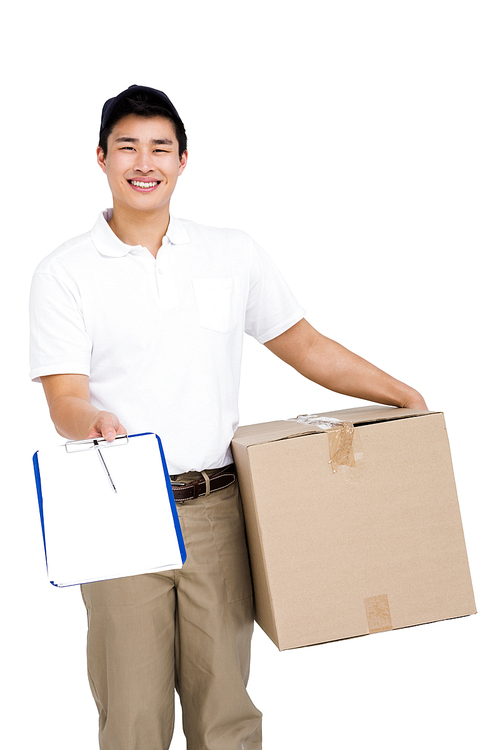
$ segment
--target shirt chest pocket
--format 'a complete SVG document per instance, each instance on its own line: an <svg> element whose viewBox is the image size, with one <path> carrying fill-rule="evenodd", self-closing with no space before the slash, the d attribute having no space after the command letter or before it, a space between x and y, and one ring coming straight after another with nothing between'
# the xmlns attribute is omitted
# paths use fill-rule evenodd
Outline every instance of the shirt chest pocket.
<svg viewBox="0 0 500 750"><path fill-rule="evenodd" d="M238 318L237 293L237 278L213 278L209 279L192 279L198 312L200 326L205 329L212 330L221 333L226 333L235 328Z"/></svg>

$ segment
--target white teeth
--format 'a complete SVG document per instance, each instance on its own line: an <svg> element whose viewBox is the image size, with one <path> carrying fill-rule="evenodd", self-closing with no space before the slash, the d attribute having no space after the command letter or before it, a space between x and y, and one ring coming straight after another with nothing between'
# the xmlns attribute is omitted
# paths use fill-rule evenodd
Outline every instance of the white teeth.
<svg viewBox="0 0 500 750"><path fill-rule="evenodd" d="M153 187L157 184L156 180L155 182L144 182L133 180L130 181L133 186L134 186L142 188L149 188Z"/></svg>

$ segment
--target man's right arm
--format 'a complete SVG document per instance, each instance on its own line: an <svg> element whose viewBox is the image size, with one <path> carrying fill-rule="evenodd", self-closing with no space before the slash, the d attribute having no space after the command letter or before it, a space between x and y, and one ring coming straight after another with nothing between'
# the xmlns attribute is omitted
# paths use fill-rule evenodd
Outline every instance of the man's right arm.
<svg viewBox="0 0 500 750"><path fill-rule="evenodd" d="M42 382L50 413L51 418L58 433L67 439L74 440L103 437L110 442L119 434L123 434L127 432L114 413L99 410L90 403L89 377L85 375L75 374L58 374L40 377Z"/></svg>

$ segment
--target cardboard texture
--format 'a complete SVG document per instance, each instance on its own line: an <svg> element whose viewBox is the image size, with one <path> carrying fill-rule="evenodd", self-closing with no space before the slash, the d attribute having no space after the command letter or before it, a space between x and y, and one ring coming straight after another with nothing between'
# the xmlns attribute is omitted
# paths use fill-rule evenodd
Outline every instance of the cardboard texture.
<svg viewBox="0 0 500 750"><path fill-rule="evenodd" d="M349 423L326 430L314 424L286 421L239 427L232 444L241 489L254 585L257 622L278 647L283 650L468 615L476 611L446 429L443 414L372 405L318 415Z"/></svg>

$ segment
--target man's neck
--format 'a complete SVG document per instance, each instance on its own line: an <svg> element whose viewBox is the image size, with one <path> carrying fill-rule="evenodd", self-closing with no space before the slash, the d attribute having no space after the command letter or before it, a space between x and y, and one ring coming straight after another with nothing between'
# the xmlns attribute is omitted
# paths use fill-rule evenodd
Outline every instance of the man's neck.
<svg viewBox="0 0 500 750"><path fill-rule="evenodd" d="M119 239L127 245L135 246L140 245L147 248L155 258L162 244L163 238L167 231L170 220L169 208L161 212L133 212L122 210L114 204L112 217L109 222L109 226Z"/></svg>

